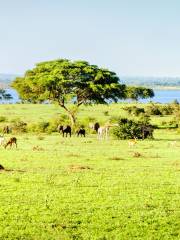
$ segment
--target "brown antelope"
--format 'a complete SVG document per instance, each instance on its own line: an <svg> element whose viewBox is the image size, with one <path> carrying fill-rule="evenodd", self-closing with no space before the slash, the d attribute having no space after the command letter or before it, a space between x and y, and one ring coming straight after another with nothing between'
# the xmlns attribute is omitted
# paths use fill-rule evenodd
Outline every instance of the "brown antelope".
<svg viewBox="0 0 180 240"><path fill-rule="evenodd" d="M14 143L16 146L17 149L17 141L16 137L11 137L8 141L4 146L5 150L8 145L9 145L11 148Z"/></svg>
<svg viewBox="0 0 180 240"><path fill-rule="evenodd" d="M130 139L128 142L129 147L132 147L136 145L137 143L137 139L135 137L134 139Z"/></svg>

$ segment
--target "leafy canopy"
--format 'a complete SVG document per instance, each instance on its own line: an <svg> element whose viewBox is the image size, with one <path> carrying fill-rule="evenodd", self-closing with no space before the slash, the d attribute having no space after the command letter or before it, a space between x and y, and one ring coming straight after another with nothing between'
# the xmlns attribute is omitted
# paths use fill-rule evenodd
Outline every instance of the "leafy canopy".
<svg viewBox="0 0 180 240"><path fill-rule="evenodd" d="M141 87L128 86L127 88L126 86L126 98L134 100L143 99L150 98L154 97L154 92L153 90L149 88Z"/></svg>
<svg viewBox="0 0 180 240"><path fill-rule="evenodd" d="M93 103L105 103L108 101L113 101L117 102L121 98L125 98L125 85L120 84L120 81L118 77L114 72L104 69L99 68L95 65L91 65L85 61L74 61L74 62L64 59L60 59L58 60L50 61L46 62L38 63L34 69L30 70L25 73L24 77L19 77L14 81L12 85L19 93L21 98L25 100L36 101L42 101L47 99L57 101L60 106L64 107L67 102L74 100L75 104L78 106L82 104Z"/></svg>

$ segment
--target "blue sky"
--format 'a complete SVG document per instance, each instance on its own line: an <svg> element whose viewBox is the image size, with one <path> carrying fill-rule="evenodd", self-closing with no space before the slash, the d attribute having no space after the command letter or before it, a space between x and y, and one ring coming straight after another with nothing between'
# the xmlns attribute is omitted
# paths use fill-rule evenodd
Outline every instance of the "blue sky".
<svg viewBox="0 0 180 240"><path fill-rule="evenodd" d="M86 60L101 67L105 67L116 72L121 76L125 75L146 76L180 76L180 0L50 0L0 0L0 73L24 73L27 69L31 69L37 62L62 58L73 59L71 60L81 59Z"/></svg>

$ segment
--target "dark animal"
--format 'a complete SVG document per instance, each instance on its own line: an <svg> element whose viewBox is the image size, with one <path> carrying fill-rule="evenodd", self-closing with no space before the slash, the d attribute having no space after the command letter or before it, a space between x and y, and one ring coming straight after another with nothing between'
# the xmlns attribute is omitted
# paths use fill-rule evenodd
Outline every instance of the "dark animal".
<svg viewBox="0 0 180 240"><path fill-rule="evenodd" d="M67 126L62 126L62 125L58 127L60 133L61 131L63 135L64 138L64 135L67 137L69 133L70 138L71 136L71 128L68 124Z"/></svg>
<svg viewBox="0 0 180 240"><path fill-rule="evenodd" d="M17 138L16 137L12 137L12 139L11 137L5 145L4 148L7 149L5 148L9 145L11 148L14 143L16 146L17 149Z"/></svg>
<svg viewBox="0 0 180 240"><path fill-rule="evenodd" d="M143 126L142 129L142 138L143 140L147 138L153 138L153 127L149 126Z"/></svg>
<svg viewBox="0 0 180 240"><path fill-rule="evenodd" d="M9 134L10 132L10 128L7 126L6 125L3 129L3 133L5 134Z"/></svg>
<svg viewBox="0 0 180 240"><path fill-rule="evenodd" d="M85 129L81 128L77 131L77 134L78 138L80 134L81 138L83 135L85 138L86 131L85 133Z"/></svg>
<svg viewBox="0 0 180 240"><path fill-rule="evenodd" d="M97 121L94 125L94 129L97 133L99 128L100 128L100 125Z"/></svg>

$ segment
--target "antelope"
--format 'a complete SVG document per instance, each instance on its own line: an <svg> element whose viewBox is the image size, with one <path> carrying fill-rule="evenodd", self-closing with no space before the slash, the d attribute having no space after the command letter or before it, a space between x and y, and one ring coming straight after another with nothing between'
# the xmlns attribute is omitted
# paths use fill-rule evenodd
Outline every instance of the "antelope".
<svg viewBox="0 0 180 240"><path fill-rule="evenodd" d="M136 145L137 143L137 139L135 137L134 139L130 139L128 142L129 147L132 147Z"/></svg>
<svg viewBox="0 0 180 240"><path fill-rule="evenodd" d="M6 144L4 146L5 150L8 145L9 145L11 148L14 143L16 146L17 149L17 141L16 137L11 137L13 138L10 138Z"/></svg>

